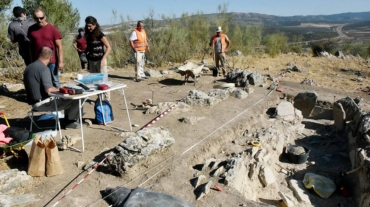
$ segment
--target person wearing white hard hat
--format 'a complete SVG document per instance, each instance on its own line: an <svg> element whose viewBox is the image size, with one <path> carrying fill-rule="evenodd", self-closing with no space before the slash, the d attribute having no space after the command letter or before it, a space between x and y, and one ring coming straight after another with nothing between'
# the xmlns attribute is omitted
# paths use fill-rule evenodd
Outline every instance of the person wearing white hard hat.
<svg viewBox="0 0 370 207"><path fill-rule="evenodd" d="M225 53L228 49L230 45L230 41L227 35L223 34L222 31L221 27L218 27L216 31L216 34L211 37L209 45L213 47L214 58L216 66L216 70L218 71L218 75L221 76L221 69L222 71L223 76L226 76L225 64L228 64L226 59L226 55Z"/></svg>

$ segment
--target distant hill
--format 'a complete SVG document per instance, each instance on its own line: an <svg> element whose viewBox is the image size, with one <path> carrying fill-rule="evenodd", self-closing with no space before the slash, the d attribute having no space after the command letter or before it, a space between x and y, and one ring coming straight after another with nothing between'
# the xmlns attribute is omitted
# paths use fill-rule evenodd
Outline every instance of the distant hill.
<svg viewBox="0 0 370 207"><path fill-rule="evenodd" d="M299 15L293 16L280 16L270 15L255 13L242 13L232 12L227 14L229 16L233 16L234 21L241 24L252 23L262 23L267 26L272 26L276 25L283 26L292 26L299 25L302 23L353 23L357 22L370 21L370 12L353 12L337 14L329 15L311 15L303 16ZM207 18L211 19L216 18L219 14L212 13L214 14L206 14Z"/></svg>

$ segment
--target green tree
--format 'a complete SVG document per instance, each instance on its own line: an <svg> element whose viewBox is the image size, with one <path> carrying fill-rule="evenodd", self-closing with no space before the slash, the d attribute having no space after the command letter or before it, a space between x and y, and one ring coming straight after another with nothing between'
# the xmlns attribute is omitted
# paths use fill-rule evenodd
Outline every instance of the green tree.
<svg viewBox="0 0 370 207"><path fill-rule="evenodd" d="M286 50L286 46L288 38L285 35L281 33L276 33L278 34L270 34L265 37L265 44L268 54L272 57L274 57L283 52Z"/></svg>
<svg viewBox="0 0 370 207"><path fill-rule="evenodd" d="M296 45L291 45L289 48L289 50L294 52L297 53L301 53L302 51L302 44L298 44ZM292 39L292 43L299 43L303 41L303 36L301 35L294 35Z"/></svg>
<svg viewBox="0 0 370 207"><path fill-rule="evenodd" d="M6 10L10 8L12 1L13 0L1 0L0 3L0 12L4 12Z"/></svg>
<svg viewBox="0 0 370 207"><path fill-rule="evenodd" d="M255 55L258 47L261 45L262 38L263 24L256 24L258 25L254 25L248 26L245 30L245 32L243 38L243 44L245 48L244 48L243 52L246 54L251 55Z"/></svg>
<svg viewBox="0 0 370 207"><path fill-rule="evenodd" d="M72 3L67 0L22 0L25 9L28 11L29 15L32 15L33 11L37 8L42 8L47 16L47 21L57 27L62 35L64 36L75 29L78 25L80 20L80 16L79 11L75 8L73 8Z"/></svg>

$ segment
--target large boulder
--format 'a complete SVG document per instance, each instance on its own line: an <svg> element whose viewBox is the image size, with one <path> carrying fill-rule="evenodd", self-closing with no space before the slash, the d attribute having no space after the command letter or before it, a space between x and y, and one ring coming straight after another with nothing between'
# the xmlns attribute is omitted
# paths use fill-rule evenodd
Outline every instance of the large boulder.
<svg viewBox="0 0 370 207"><path fill-rule="evenodd" d="M353 99L349 97L348 97L341 99L337 101L334 104L334 108L336 104L340 103L342 106L345 113L345 121L350 121L354 120L355 115L360 111L360 109Z"/></svg>
<svg viewBox="0 0 370 207"><path fill-rule="evenodd" d="M294 108L296 108L303 112L302 113L303 117L305 118L309 117L316 104L318 97L319 96L315 93L317 92L301 92L303 93L299 93L294 99Z"/></svg>
<svg viewBox="0 0 370 207"><path fill-rule="evenodd" d="M230 72L226 75L226 81L229 82L235 83L236 86L241 87L246 87L249 83L248 79L250 74L252 74L253 73L249 70L243 70L238 68Z"/></svg>
<svg viewBox="0 0 370 207"><path fill-rule="evenodd" d="M207 106L211 106L216 104L220 102L222 100L215 97L211 97L206 93L201 91L195 90L191 90L188 95L185 99L184 103L191 105L191 106L196 105Z"/></svg>
<svg viewBox="0 0 370 207"><path fill-rule="evenodd" d="M253 73L248 76L248 80L250 84L254 85L258 85L264 82L264 76L259 73L259 71L254 71Z"/></svg>
<svg viewBox="0 0 370 207"><path fill-rule="evenodd" d="M294 107L290 102L286 101L283 101L279 103L276 109L277 116L282 117L290 116L294 116L295 113L294 108Z"/></svg>
<svg viewBox="0 0 370 207"><path fill-rule="evenodd" d="M129 168L133 166L142 160L147 159L150 155L161 152L176 142L169 130L159 127L153 128L145 128L137 132L126 139L118 145L113 153L108 159L112 167L118 172L122 174Z"/></svg>
<svg viewBox="0 0 370 207"><path fill-rule="evenodd" d="M337 130L342 130L344 126L346 115L344 110L341 104L336 102L333 106L333 113L334 125Z"/></svg>

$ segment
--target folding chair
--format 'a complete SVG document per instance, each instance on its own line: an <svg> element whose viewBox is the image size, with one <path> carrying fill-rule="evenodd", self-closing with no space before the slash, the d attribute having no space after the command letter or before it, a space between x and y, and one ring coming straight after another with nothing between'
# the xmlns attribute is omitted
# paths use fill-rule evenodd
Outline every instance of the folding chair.
<svg viewBox="0 0 370 207"><path fill-rule="evenodd" d="M28 131L32 132L33 125L35 125L36 128L41 129L50 129L50 127L39 127L36 123L34 119L34 113L37 112L45 112L43 111L38 111L33 108L32 107L31 111L28 111L28 114L27 114L30 119L31 123L30 124L30 130ZM60 127L59 115L58 117L59 112L56 112L58 113L54 115L55 122L55 126L54 130L59 131L60 139L62 138L61 125Z"/></svg>

